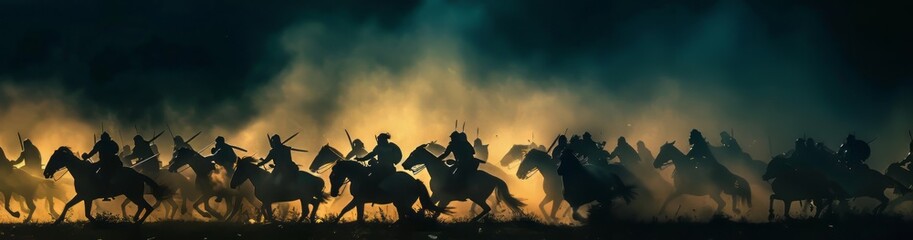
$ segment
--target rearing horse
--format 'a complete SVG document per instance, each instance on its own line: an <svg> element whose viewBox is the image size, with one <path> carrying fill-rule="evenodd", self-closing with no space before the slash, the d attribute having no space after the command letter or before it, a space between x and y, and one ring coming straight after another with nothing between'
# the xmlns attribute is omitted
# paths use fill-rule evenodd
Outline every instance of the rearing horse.
<svg viewBox="0 0 913 240"><path fill-rule="evenodd" d="M452 176L450 167L427 150L425 145L419 145L408 157L403 163L403 167L417 172L421 166L425 166L428 170L431 179L430 184L433 194L432 198L434 202L439 202L438 206L445 209L451 201L461 201L470 200L481 207L483 211L473 218L472 221L477 221L483 217L491 211L491 207L486 203L486 199L497 189L497 193L496 197L515 213L521 213L521 208L526 205L520 200L511 195L507 185L504 181L484 171L478 171L466 180L466 185L462 191L457 193L452 192L446 189L447 182Z"/></svg>
<svg viewBox="0 0 913 240"><path fill-rule="evenodd" d="M665 143L661 148L653 164L655 168L662 168L669 162L675 166L675 171L673 175L675 190L664 202L660 208L659 213L663 213L667 205L673 200L684 194L698 196L703 196L708 195L718 204L716 212L721 213L725 205L720 193L726 193L732 196L732 211L737 214L741 212L738 207L739 203L744 203L749 208L751 208L751 191L749 183L743 178L732 173L724 166L714 162L706 165L698 164L696 160L692 160L674 146L675 141Z"/></svg>
<svg viewBox="0 0 913 240"><path fill-rule="evenodd" d="M67 168L73 177L76 194L65 206L60 216L56 219L55 224L62 222L66 216L66 212L74 205L84 201L86 218L90 221L96 221L91 215L92 203L94 199L124 195L139 206L133 220L138 223L143 222L154 209L143 197L145 184L151 187L156 199L162 199L166 197L166 189L156 184L152 179L129 168L120 168L113 174L111 183L104 183L96 174L97 168L89 162L79 159L68 147L59 147L49 159L43 174L46 178L52 178L54 173L63 168Z"/></svg>

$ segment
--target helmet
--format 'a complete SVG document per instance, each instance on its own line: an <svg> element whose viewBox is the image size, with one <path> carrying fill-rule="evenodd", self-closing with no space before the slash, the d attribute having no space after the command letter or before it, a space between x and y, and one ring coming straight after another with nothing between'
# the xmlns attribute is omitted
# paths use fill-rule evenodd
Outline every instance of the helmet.
<svg viewBox="0 0 913 240"><path fill-rule="evenodd" d="M458 139L460 135L461 134L457 131L453 131L450 135L449 137L452 139Z"/></svg>
<svg viewBox="0 0 913 240"><path fill-rule="evenodd" d="M355 147L359 148L363 148L364 147L364 143L359 139L355 139L352 143Z"/></svg>
<svg viewBox="0 0 913 240"><path fill-rule="evenodd" d="M625 137L621 136L623 137L619 137L618 140L619 143L626 143L626 141Z"/></svg>
<svg viewBox="0 0 913 240"><path fill-rule="evenodd" d="M589 132L585 132L583 135L583 138L586 139L591 139L592 137L592 136Z"/></svg>
<svg viewBox="0 0 913 240"><path fill-rule="evenodd" d="M215 142L219 143L223 143L225 142L225 138L223 136L219 136L215 138Z"/></svg>
<svg viewBox="0 0 913 240"><path fill-rule="evenodd" d="M141 135L137 135L132 139L136 142L143 142L144 140L142 136Z"/></svg>
<svg viewBox="0 0 913 240"><path fill-rule="evenodd" d="M388 140L392 138L392 136L388 133L380 133L377 138L379 140L384 139Z"/></svg>
<svg viewBox="0 0 913 240"><path fill-rule="evenodd" d="M100 137L101 140L105 140L106 141L111 140L111 139L110 135L106 132L103 132Z"/></svg>

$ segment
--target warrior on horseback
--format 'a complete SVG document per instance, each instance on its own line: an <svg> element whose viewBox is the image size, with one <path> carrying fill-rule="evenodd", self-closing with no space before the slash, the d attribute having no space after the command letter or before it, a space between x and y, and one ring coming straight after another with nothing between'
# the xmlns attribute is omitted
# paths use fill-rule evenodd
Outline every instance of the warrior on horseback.
<svg viewBox="0 0 913 240"><path fill-rule="evenodd" d="M440 160L444 160L449 154L453 153L456 162L452 165L454 169L452 173L454 180L449 182L450 189L455 191L462 190L465 184L466 180L471 174L476 172L480 163L474 157L475 152L473 146L469 144L465 134L455 131L450 134L451 140L443 153L437 157Z"/></svg>
<svg viewBox="0 0 913 240"><path fill-rule="evenodd" d="M634 148L627 143L625 137L619 137L617 146L609 156L609 160L613 158L618 157L622 165L629 166L633 166L639 164L641 161L641 157Z"/></svg>
<svg viewBox="0 0 913 240"><path fill-rule="evenodd" d="M133 159L137 160L134 167L141 173L148 176L155 176L161 168L161 162L158 158L158 153L153 148L151 144L153 142L165 132L163 131L158 134L148 141L147 141L140 135L136 135L134 138L134 148L132 154L125 156L124 162L125 161L132 163Z"/></svg>
<svg viewBox="0 0 913 240"><path fill-rule="evenodd" d="M103 181L110 183L111 177L114 172L123 166L122 162L117 154L119 149L118 144L112 140L110 136L106 131L101 134L100 140L96 143L91 151L82 155L82 160L87 160L96 154L99 154L99 161L93 164L98 168L97 172Z"/></svg>
<svg viewBox="0 0 913 240"><path fill-rule="evenodd" d="M221 136L216 137L214 146L211 150L212 157L217 165L218 164L224 168L230 177L234 172L234 165L238 158L234 150L238 150L244 152L248 152L245 149L228 144L225 142L225 138Z"/></svg>
<svg viewBox="0 0 913 240"><path fill-rule="evenodd" d="M41 156L40 152L30 139L26 139L22 144L23 150L19 157L13 162L13 165L16 165L20 163L25 163L22 169L31 174L40 175L41 171Z"/></svg>
<svg viewBox="0 0 913 240"><path fill-rule="evenodd" d="M394 143L390 142L391 136L389 133L380 133L376 139L377 144L373 150L362 157L355 158L359 161L368 161L368 164L370 171L369 177L374 180L375 183L379 183L388 176L396 172L396 166L402 159L402 153L400 148ZM377 156L377 160L373 158Z"/></svg>
<svg viewBox="0 0 913 240"><path fill-rule="evenodd" d="M846 139L843 145L840 146L837 157L841 161L847 165L850 169L863 168L867 169L869 167L864 163L870 155L871 151L869 144L864 141L858 140L853 134L849 134Z"/></svg>
<svg viewBox="0 0 913 240"><path fill-rule="evenodd" d="M262 166L265 165L271 161L275 161L275 168L272 173L275 176L276 184L293 183L299 170L297 164L292 160L291 151L306 151L297 149L284 145L279 135L277 134L269 138L269 141L271 148L266 158L262 159L258 166Z"/></svg>

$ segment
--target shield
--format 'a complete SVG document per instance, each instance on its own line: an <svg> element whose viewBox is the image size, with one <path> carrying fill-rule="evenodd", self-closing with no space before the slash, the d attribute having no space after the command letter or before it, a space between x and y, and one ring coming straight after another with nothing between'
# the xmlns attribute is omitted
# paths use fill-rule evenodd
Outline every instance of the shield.
<svg viewBox="0 0 913 240"><path fill-rule="evenodd" d="M403 154L399 146L394 143L390 142L392 143L388 143L391 145L391 158L394 160L394 164L399 164L401 161L403 157Z"/></svg>

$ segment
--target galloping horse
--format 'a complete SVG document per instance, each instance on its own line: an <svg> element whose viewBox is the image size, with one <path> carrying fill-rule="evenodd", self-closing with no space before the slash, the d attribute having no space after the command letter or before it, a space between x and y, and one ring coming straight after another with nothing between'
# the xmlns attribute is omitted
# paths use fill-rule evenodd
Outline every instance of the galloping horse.
<svg viewBox="0 0 913 240"><path fill-rule="evenodd" d="M660 208L659 213L663 213L667 205L673 200L684 194L698 196L702 196L709 195L717 204L716 213L722 213L725 203L720 195L722 193L726 193L732 196L732 211L737 214L741 212L738 207L739 203L744 203L749 208L751 208L751 191L749 183L743 178L730 172L725 166L714 162L705 165L699 164L694 160L690 159L678 149L674 145L675 141L665 143L661 148L653 164L655 168L662 168L669 162L675 166L675 171L673 175L675 190L664 202Z"/></svg>
<svg viewBox="0 0 913 240"><path fill-rule="evenodd" d="M331 188L331 196L338 196L341 188L347 181L351 183L350 190L353 198L342 210L339 214L340 218L353 208L357 208L357 218L358 222L364 222L364 203L391 204L395 206L399 217L398 222L411 217L417 217L427 210L437 213L450 213L447 209L437 207L431 201L428 191L422 182L403 172L397 172L387 177L380 183L370 182L368 168L355 161L338 161L332 168L330 176ZM420 201L422 208L420 212L416 212L411 208L416 199Z"/></svg>
<svg viewBox="0 0 913 240"><path fill-rule="evenodd" d="M629 185L625 185L618 175L610 174L607 179L604 173L600 173L593 169L593 165L583 165L577 157L575 157L571 149L565 149L560 158L560 163L557 169L557 173L561 176L564 184L563 197L570 205L573 213L572 218L578 221L583 221L584 219L578 212L579 208L594 201L603 204L610 204L615 198L622 198L626 203L630 203L635 197L634 186Z"/></svg>
<svg viewBox="0 0 913 240"><path fill-rule="evenodd" d="M543 216L554 221L558 220L556 214L561 205L564 201L564 197L562 193L564 187L561 177L557 171L557 164L546 152L534 149L527 153L521 162L516 173L517 178L522 179L527 179L537 172L541 173L543 177L543 188L545 196L539 204L539 208L542 212ZM547 213L545 209L545 205L550 202L552 203L551 214Z"/></svg>
<svg viewBox="0 0 913 240"><path fill-rule="evenodd" d="M10 200L13 194L21 195L28 209L28 214L24 221L28 223L31 219L36 208L35 203L37 192L40 186L49 189L53 187L53 181L47 180L39 179L20 169L12 168L4 178L0 179L0 191L4 196L4 200L5 208L13 217L18 218L21 214L10 209ZM51 202L54 198L49 198Z"/></svg>
<svg viewBox="0 0 913 240"><path fill-rule="evenodd" d="M183 165L189 165L196 175L195 182L196 188L199 192L201 196L193 203L193 209L197 211L202 217L214 217L218 219L222 219L222 215L208 205L209 199L215 196L220 196L224 198L232 200L228 202L228 216L224 219L231 219L239 211L242 204L242 200L246 200L256 206L261 206L259 202L253 194L253 186L250 184L244 184L236 190L228 186L228 182L229 178L224 171L216 172L215 163L211 160L188 148L183 148L174 152L171 164L168 170L172 172L177 172ZM206 212L199 208L200 204L204 204Z"/></svg>
<svg viewBox="0 0 913 240"><path fill-rule="evenodd" d="M526 205L510 194L507 184L502 180L483 171L478 171L466 180L466 185L461 192L454 193L446 189L448 180L450 180L452 169L426 149L424 145L419 145L408 157L403 163L403 167L414 171L418 171L420 166L425 166L428 170L431 180L430 185L433 193L432 200L437 203L439 207L446 208L451 201L461 201L470 200L481 207L483 211L473 218L472 221L476 221L480 219L490 212L491 208L485 201L493 192L496 188L498 190L496 196L499 200L504 202L506 206L516 213L521 213L521 207Z"/></svg>
<svg viewBox="0 0 913 240"><path fill-rule="evenodd" d="M774 180L771 184L773 192L770 197L769 213L768 220L772 221L774 218L774 209L773 211L774 200L780 200L784 202L784 217L790 219L790 209L793 201L811 200L822 205L816 208L815 217L819 217L825 208L829 207L832 203L840 195L845 195L839 185L827 179L827 177L817 172L798 169L789 164L789 159L782 154L774 157L768 164L766 172L762 177L764 181Z"/></svg>
<svg viewBox="0 0 913 240"><path fill-rule="evenodd" d="M327 202L328 194L323 192L324 186L324 180L307 172L299 171L299 175L294 183L286 186L277 186L275 179L272 174L254 164L254 159L251 157L246 157L238 161L236 171L231 178L230 187L236 188L244 182L249 180L254 186L255 195L262 203L261 210L268 220L272 221L276 221L273 216L271 205L277 202L300 201L301 207L301 215L298 221L301 222L305 220L309 211L308 204L312 205L313 209L310 215L310 220L313 222L316 218L316 213L320 204Z"/></svg>
<svg viewBox="0 0 913 240"><path fill-rule="evenodd" d="M60 216L56 219L55 224L63 221L69 208L80 202L84 202L86 218L90 221L96 221L91 214L92 203L94 199L124 195L139 206L133 220L138 223L143 222L154 209L143 197L145 184L151 187L156 200L166 198L167 189L156 184L152 179L129 168L120 168L113 174L111 183L104 183L96 174L97 168L87 161L80 160L68 147L59 147L50 158L43 173L46 178L52 178L53 174L63 168L67 168L73 177L76 194L65 206Z"/></svg>
<svg viewBox="0 0 913 240"><path fill-rule="evenodd" d="M172 219L175 217L178 210L183 214L187 212L186 204L189 198L198 195L194 186L187 177L180 174L167 171L157 171L149 177L154 179L159 184L165 187L174 193L180 192L181 203L179 204L172 198L167 198L158 202L154 207L156 207L163 202L165 203L165 214L167 218ZM126 217L126 208L130 202L126 198L121 205L122 214ZM147 192L148 195L151 192Z"/></svg>

